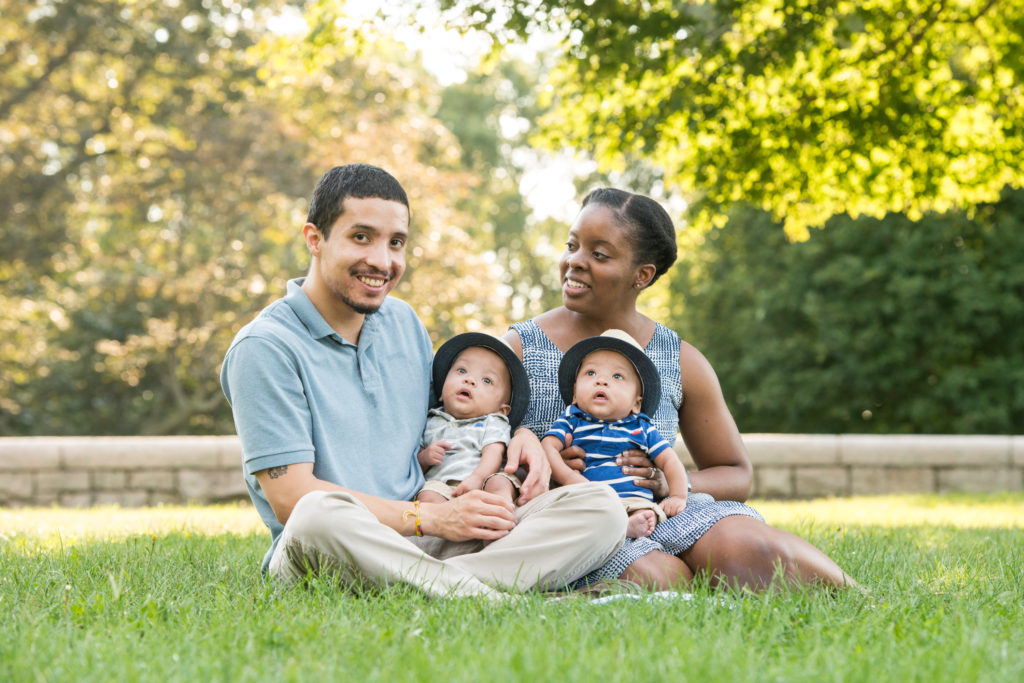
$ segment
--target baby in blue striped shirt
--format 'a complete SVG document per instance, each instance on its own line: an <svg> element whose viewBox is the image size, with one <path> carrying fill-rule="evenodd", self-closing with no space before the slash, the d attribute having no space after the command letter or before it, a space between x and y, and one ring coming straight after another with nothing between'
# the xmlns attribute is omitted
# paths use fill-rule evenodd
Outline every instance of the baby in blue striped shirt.
<svg viewBox="0 0 1024 683"><path fill-rule="evenodd" d="M629 516L626 537L633 538L651 535L657 523L682 512L686 505L689 478L671 446L650 423L648 411L656 409L660 398L660 378L654 365L634 339L622 330L609 330L601 335L582 340L567 351L559 366L559 388L568 408L544 436L541 442L550 462L554 479L562 485L592 481L607 483L617 492ZM651 490L637 485L634 478L626 475L616 461L618 455L633 448L643 451L665 474L670 494L658 504L654 501ZM559 452L570 444L582 448L585 453L583 473L576 471L565 463Z"/></svg>

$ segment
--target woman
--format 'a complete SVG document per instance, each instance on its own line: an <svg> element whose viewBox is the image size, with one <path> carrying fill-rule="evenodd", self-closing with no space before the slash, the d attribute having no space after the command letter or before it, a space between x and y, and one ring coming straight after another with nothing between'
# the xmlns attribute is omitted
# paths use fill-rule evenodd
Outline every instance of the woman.
<svg viewBox="0 0 1024 683"><path fill-rule="evenodd" d="M658 526L649 538L629 539L610 561L580 581L586 583L619 578L657 589L669 589L707 570L712 586L720 583L765 588L781 568L782 576L792 583L819 583L832 586L854 585L854 581L820 550L793 534L768 526L757 512L742 503L751 491L752 466L713 369L701 353L670 330L636 311L638 295L673 265L677 252L674 226L664 209L651 198L605 187L588 194L572 227L559 265L564 305L514 326L504 337L523 360L531 382L531 400L522 426L541 436L565 408L558 393L557 370L562 354L578 341L613 328L625 330L643 345L662 375L663 397L652 422L664 436L680 432L699 470L690 474L692 488L685 511ZM622 462L630 475L639 477L657 493L665 485L654 465L638 451ZM580 458L581 450L569 448L562 457Z"/></svg>

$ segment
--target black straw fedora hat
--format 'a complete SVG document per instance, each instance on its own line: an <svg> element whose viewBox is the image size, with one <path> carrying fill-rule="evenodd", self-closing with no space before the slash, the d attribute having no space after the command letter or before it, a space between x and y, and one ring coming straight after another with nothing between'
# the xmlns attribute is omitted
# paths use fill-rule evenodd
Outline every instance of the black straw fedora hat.
<svg viewBox="0 0 1024 683"><path fill-rule="evenodd" d="M442 387L450 367L461 352L470 347L481 347L491 350L501 357L508 369L511 379L511 393L509 419L510 426L515 429L523 419L529 402L529 381L524 366L508 343L499 338L485 333L467 332L455 336L442 344L435 354L432 366L432 383L435 397L440 398Z"/></svg>
<svg viewBox="0 0 1024 683"><path fill-rule="evenodd" d="M587 355L597 350L611 350L621 353L632 363L641 381L642 401L641 411L651 418L659 405L661 388L660 376L654 364L635 340L627 332L611 328L600 335L584 339L572 346L565 354L559 366L558 376L560 395L567 405L573 402L575 381L581 364Z"/></svg>

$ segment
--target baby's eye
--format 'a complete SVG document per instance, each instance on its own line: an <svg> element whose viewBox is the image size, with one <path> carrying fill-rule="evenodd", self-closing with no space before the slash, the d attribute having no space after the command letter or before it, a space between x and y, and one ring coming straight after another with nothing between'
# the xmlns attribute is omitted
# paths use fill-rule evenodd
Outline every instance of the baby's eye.
<svg viewBox="0 0 1024 683"><path fill-rule="evenodd" d="M621 380L624 379L624 375L620 373L613 373L613 378L617 380Z"/></svg>
<svg viewBox="0 0 1024 683"><path fill-rule="evenodd" d="M462 368L458 368L455 370L457 374L466 374L466 369Z"/></svg>
<svg viewBox="0 0 1024 683"><path fill-rule="evenodd" d="M586 376L595 376L596 374L597 373L593 370L587 370L585 373Z"/></svg>
<svg viewBox="0 0 1024 683"><path fill-rule="evenodd" d="M486 384L493 384L493 380L491 378L487 377L486 377L482 379L482 382Z"/></svg>

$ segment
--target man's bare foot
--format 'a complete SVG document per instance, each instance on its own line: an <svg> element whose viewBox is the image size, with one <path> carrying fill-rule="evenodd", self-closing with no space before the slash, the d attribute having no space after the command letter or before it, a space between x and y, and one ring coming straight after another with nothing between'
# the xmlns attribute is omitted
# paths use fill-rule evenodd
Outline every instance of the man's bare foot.
<svg viewBox="0 0 1024 683"><path fill-rule="evenodd" d="M650 536L656 525L656 516L653 510L644 509L636 511L629 516L626 533L626 538L637 538Z"/></svg>

